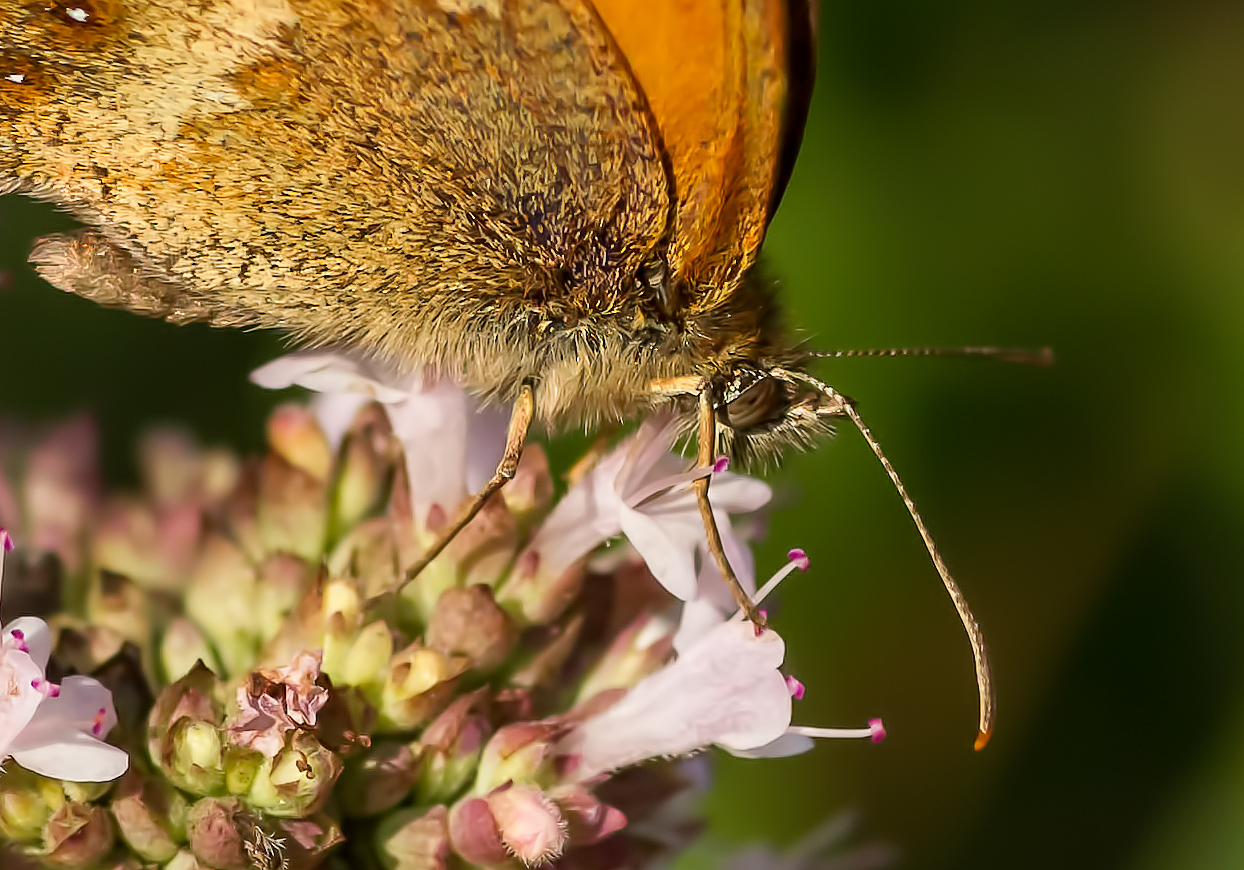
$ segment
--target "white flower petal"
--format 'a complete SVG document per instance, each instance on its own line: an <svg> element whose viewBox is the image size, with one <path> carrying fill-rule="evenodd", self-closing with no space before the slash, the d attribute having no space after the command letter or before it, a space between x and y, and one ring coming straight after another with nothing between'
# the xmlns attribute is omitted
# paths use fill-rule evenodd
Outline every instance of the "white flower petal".
<svg viewBox="0 0 1244 870"><path fill-rule="evenodd" d="M563 754L579 757L575 775L585 778L657 757L686 754L716 743L734 750L754 749L771 743L786 733L791 717L791 696L779 668L784 655L784 643L772 629L757 634L750 622L723 622L669 666L637 683L617 704L583 722L565 738L559 748Z"/></svg>
<svg viewBox="0 0 1244 870"><path fill-rule="evenodd" d="M48 777L80 782L102 782L119 778L129 767L129 757L125 751L96 739L83 732L65 726L41 731L37 742L23 734L12 748L12 757L22 767Z"/></svg>
<svg viewBox="0 0 1244 870"><path fill-rule="evenodd" d="M316 396L311 403L311 409L333 452L337 451L361 408L371 400L363 394L354 392L323 393Z"/></svg>
<svg viewBox="0 0 1244 870"><path fill-rule="evenodd" d="M729 472L722 472L713 476L709 489L710 501L715 509L733 513L749 513L759 509L768 503L772 497L772 490L769 485L757 479Z"/></svg>
<svg viewBox="0 0 1244 870"><path fill-rule="evenodd" d="M16 642L15 632L19 632L21 637L20 643L41 671L45 670L52 648L52 639L50 629L44 620L33 617L19 617L6 625L3 630L3 634L6 639L13 637Z"/></svg>
<svg viewBox="0 0 1244 870"><path fill-rule="evenodd" d="M681 600L687 600L695 596L697 588L694 557L694 549L679 545L678 539L671 537L668 529L655 519L640 511L624 508L620 513L621 529L631 544L644 560L655 579L675 597Z"/></svg>
<svg viewBox="0 0 1244 870"><path fill-rule="evenodd" d="M94 678L74 675L66 677L61 683L58 695L46 699L36 713L26 731L33 733L46 728L57 728L62 724L101 738L105 737L116 723L117 719L111 693L104 685Z"/></svg>
<svg viewBox="0 0 1244 870"><path fill-rule="evenodd" d="M296 385L321 393L356 393L385 402L399 401L404 395L401 390L386 382L358 359L332 351L306 351L284 356L270 362L252 372L250 380L263 388L278 389Z"/></svg>
<svg viewBox="0 0 1244 870"><path fill-rule="evenodd" d="M813 749L814 743L812 738L802 734L787 732L768 744L751 749L732 749L725 747L731 754L739 757L752 759L786 757L805 753Z"/></svg>

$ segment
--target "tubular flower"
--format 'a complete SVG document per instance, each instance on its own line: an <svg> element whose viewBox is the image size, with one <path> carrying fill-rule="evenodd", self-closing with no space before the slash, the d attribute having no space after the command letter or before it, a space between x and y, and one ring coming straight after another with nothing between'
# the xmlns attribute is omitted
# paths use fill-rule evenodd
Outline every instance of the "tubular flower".
<svg viewBox="0 0 1244 870"><path fill-rule="evenodd" d="M110 691L97 681L88 677L68 676L59 686L47 681L45 671L51 651L51 634L44 620L24 616L4 626L0 643L0 759L11 757L20 766L45 776L83 781L110 781L122 775L128 767L127 753L102 741L117 721ZM0 528L0 576L2 580L4 552L14 549L8 532Z"/></svg>
<svg viewBox="0 0 1244 870"><path fill-rule="evenodd" d="M780 633L742 621L707 552L692 482L711 473L710 493L728 555L747 591L756 589L747 530L771 496L767 485L718 466L700 470L672 452L676 431L668 420L650 420L581 475L560 500L541 448L528 445L514 479L419 573L411 568L497 465L505 422L445 379L426 373L397 378L368 363L320 351L279 359L254 375L265 386L301 385L318 392L311 406L284 405L269 419L265 454L246 462L169 432L147 441L141 493L106 499L77 520L91 553L63 571L70 609L48 624L27 617L5 627L0 648L0 751L25 767L0 778L0 866L7 866L3 844L43 867L162 865L170 870L307 870L362 865L417 870L464 866L604 869L660 867L693 836L691 774L710 760L677 758L716 746L755 757L801 751L829 731L792 726L792 708L803 687L782 670L785 647ZM101 741L117 721L116 742L138 756L120 785L82 783L118 776L130 762L126 752ZM0 499L0 516L29 513L15 488ZM758 600L807 559L793 552L790 564L757 594ZM44 674L71 673L57 687Z"/></svg>

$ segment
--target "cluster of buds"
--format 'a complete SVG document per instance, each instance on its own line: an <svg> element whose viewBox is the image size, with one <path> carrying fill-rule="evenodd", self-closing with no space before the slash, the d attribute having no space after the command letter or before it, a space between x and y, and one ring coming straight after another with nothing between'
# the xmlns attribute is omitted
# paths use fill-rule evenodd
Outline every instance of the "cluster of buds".
<svg viewBox="0 0 1244 870"><path fill-rule="evenodd" d="M443 380L392 381L335 354L301 354L273 362L255 376L265 387L300 385L320 393L310 406L284 405L268 421L266 454L248 463L167 432L148 437L141 450L141 495L105 499L96 482L89 424L72 423L22 454L0 455L0 519L21 545L10 561L4 603L32 616L6 626L0 676L22 687L18 704L0 705L0 756L11 757L0 780L0 861L76 870L161 867L176 870L505 867L610 868L657 866L697 831L676 797L697 779L685 758L713 746L747 757L804 752L818 736L882 737L881 723L844 731L791 726L792 703L803 687L781 671L784 646L777 632L742 620L707 553L691 483L707 473L727 552L757 602L808 558L799 550L763 589L756 591L748 546L729 519L763 508L769 488L723 468L695 469L671 451L676 432L667 420L650 420L609 452L576 467L561 498L541 448L529 445L511 482L420 572L410 570L495 467L505 435L504 421Z"/></svg>

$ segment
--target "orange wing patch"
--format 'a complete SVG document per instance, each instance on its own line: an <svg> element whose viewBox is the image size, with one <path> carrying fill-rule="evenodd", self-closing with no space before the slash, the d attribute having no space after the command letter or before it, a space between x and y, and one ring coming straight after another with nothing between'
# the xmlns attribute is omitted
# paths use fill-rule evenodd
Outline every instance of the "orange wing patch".
<svg viewBox="0 0 1244 870"><path fill-rule="evenodd" d="M683 287L684 303L697 308L730 291L754 261L765 231L778 162L783 106L787 91L785 68L787 14L784 0L676 0L655 4L636 4L631 0L594 0L598 12L611 31L649 102L671 164L678 208L667 250L674 285Z"/></svg>

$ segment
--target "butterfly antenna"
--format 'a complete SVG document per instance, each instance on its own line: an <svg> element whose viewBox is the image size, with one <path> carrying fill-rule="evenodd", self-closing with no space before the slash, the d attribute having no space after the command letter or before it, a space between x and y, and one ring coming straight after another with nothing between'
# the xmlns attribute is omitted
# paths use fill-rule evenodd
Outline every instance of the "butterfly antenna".
<svg viewBox="0 0 1244 870"><path fill-rule="evenodd" d="M935 348L923 347L921 348L894 348L847 350L824 352L808 352L809 357L820 358L884 357L917 356L981 357L1002 361L1041 366L1051 366L1055 360L1052 348L1046 347L1035 350L1019 348L984 347Z"/></svg>
<svg viewBox="0 0 1244 870"><path fill-rule="evenodd" d="M972 649L979 700L979 721L978 734L974 745L976 750L983 749L989 741L994 727L996 699L987 645L982 631L963 593L948 569L912 498L877 440L863 421L851 400L823 382L801 372L783 371L786 375L810 384L830 400L828 414L847 416L859 431L880 462L907 509L964 627Z"/></svg>

